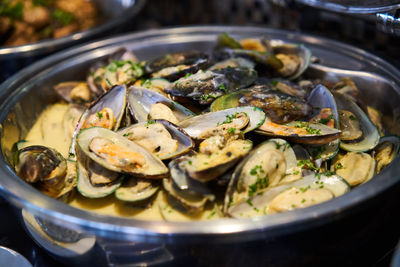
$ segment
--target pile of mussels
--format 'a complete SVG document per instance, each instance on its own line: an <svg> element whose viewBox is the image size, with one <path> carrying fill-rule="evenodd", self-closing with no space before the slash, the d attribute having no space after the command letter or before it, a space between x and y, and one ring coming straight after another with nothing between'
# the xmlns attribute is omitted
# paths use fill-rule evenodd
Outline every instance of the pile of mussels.
<svg viewBox="0 0 400 267"><path fill-rule="evenodd" d="M54 88L69 105L70 113L75 115L76 122L65 127L72 128L69 158L65 159L54 149L42 146L31 146L16 150L15 169L19 176L54 198L64 198L76 191L88 198L102 198L113 193L117 199L139 205L151 205L159 190L173 208L187 214L201 213L206 205L216 205L221 215L229 217L254 217L307 207L342 195L353 187L366 182L388 165L398 154L400 141L398 136L384 136L380 113L359 101L357 86L347 78L334 85L317 80L305 80L300 77L310 64L311 52L305 46L290 44L273 44L264 38L236 40L225 33L220 35L212 56L193 50L163 55L148 62L140 61L129 51L121 48L107 59L92 66L86 82L62 82ZM168 217L164 209L159 207L163 216Z"/></svg>

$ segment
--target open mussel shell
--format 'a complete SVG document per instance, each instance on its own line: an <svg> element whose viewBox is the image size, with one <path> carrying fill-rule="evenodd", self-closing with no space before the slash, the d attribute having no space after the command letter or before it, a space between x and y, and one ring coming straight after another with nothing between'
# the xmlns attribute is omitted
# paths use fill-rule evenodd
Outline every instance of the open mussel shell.
<svg viewBox="0 0 400 267"><path fill-rule="evenodd" d="M92 92L97 96L101 95L115 85L130 84L134 82L144 74L143 63L138 61L135 55L130 51L125 48L120 48L114 52L106 59L101 61L97 61L91 68L86 80Z"/></svg>
<svg viewBox="0 0 400 267"><path fill-rule="evenodd" d="M125 109L127 101L126 99L127 93L127 89L125 85L121 85L114 87L95 101L82 115L79 120L79 122L76 127L72 138L72 142L69 150L70 158L75 160L75 143L76 137L82 128L85 128L93 126L100 126L110 128L114 130L118 129L125 114ZM108 116L102 112L106 112Z"/></svg>
<svg viewBox="0 0 400 267"><path fill-rule="evenodd" d="M320 119L319 121L324 124L327 124L332 118L334 122L333 125L335 129L340 129L338 109L336 103L335 99L332 94L325 86L321 85L317 85L311 92L307 99L308 104L309 104L313 107L313 111L309 118L312 119L319 115L322 109L329 109L331 114L327 119ZM314 159L320 159L323 161L325 161L332 158L338 153L340 145L340 138L323 145L319 146L311 145L307 146L307 149Z"/></svg>
<svg viewBox="0 0 400 267"><path fill-rule="evenodd" d="M236 58L229 58L225 60L217 62L206 70L210 70L209 71L215 70L219 70L227 68L243 68L254 69L255 65L256 64L252 61L244 58L238 57L234 57Z"/></svg>
<svg viewBox="0 0 400 267"><path fill-rule="evenodd" d="M205 205L201 212L189 211L180 203L177 200L167 193L163 191L161 191L157 199L157 203L160 213L162 217L165 221L178 222L200 221L211 220L219 219L223 217L223 216L217 204Z"/></svg>
<svg viewBox="0 0 400 267"><path fill-rule="evenodd" d="M347 151L360 152L364 152L373 149L379 142L380 136L379 132L377 128L371 121L368 116L364 113L362 109L347 96L339 93L333 93L339 110L343 110L351 112L357 118L353 118L359 121L360 129L362 131L362 135L359 139L349 142L342 140L339 147ZM345 123L341 123L342 126Z"/></svg>
<svg viewBox="0 0 400 267"><path fill-rule="evenodd" d="M54 86L55 91L63 98L66 102L71 103L71 102L81 104L88 103L92 100L94 96L87 84L86 82L78 81L69 81L67 82L62 82Z"/></svg>
<svg viewBox="0 0 400 267"><path fill-rule="evenodd" d="M293 121L289 123L283 125L277 124L272 122L267 118L263 124L258 129L254 130L259 134L277 138L282 138L290 141L295 143L319 145L326 144L335 140L340 137L341 131L336 129L331 128L323 124L317 123L311 123L300 121Z"/></svg>
<svg viewBox="0 0 400 267"><path fill-rule="evenodd" d="M185 170L189 177L198 181L205 183L214 179L215 179L223 174L236 164L239 160L248 154L251 150L253 145L252 141L248 140L237 139L228 141L224 147L216 152L209 154L198 153L188 157L186 159L181 165Z"/></svg>
<svg viewBox="0 0 400 267"><path fill-rule="evenodd" d="M240 129L245 133L250 132L258 127L264 122L265 118L265 114L260 108L247 106L245 107L240 107L232 108L214 112L211 112L189 118L183 121L178 124L181 128L193 138L196 139L200 139L203 133L210 131L218 126L226 123L238 114L242 113L249 117L249 121L247 125L244 129Z"/></svg>
<svg viewBox="0 0 400 267"><path fill-rule="evenodd" d="M91 160L86 158L85 158L76 161L77 175L77 189L79 193L88 198L101 198L109 195L113 193L121 184L123 180L123 176L121 175L115 180L109 184L105 184L100 186L96 186L91 183L86 162Z"/></svg>
<svg viewBox="0 0 400 267"><path fill-rule="evenodd" d="M280 211L273 210L271 207L271 203L278 196L286 191L293 190L294 194L290 196L294 199L291 199L286 198L287 210L292 210L298 208L302 208L317 204L342 195L350 190L349 184L342 178L336 175L328 175L313 173L310 174L300 179L293 182L265 189L244 201L237 203L228 202L226 210L226 214L235 218L249 218L258 217L274 213ZM323 190L324 196L323 198L310 198L306 193L314 191Z"/></svg>
<svg viewBox="0 0 400 267"><path fill-rule="evenodd" d="M274 122L279 123L284 123L302 118L308 115L311 111L311 107L306 102L302 100L275 90L271 90L268 85L254 85L254 86L223 96L215 100L210 107L211 111L214 111L241 106L254 106L263 110L266 115Z"/></svg>
<svg viewBox="0 0 400 267"><path fill-rule="evenodd" d="M184 97L199 101L200 104L208 104L218 97L233 92L251 85L257 78L257 72L253 69L240 67L236 68L229 67L227 68L203 71L199 71L196 73L187 77L183 77L173 83L165 89L166 92L174 96L180 97Z"/></svg>
<svg viewBox="0 0 400 267"><path fill-rule="evenodd" d="M63 192L67 193L68 189L64 191L63 190L66 186L67 162L59 152L54 149L38 145L28 146L21 149L17 152L15 169L18 175L25 181L29 183L33 183L46 195L57 198L63 195Z"/></svg>
<svg viewBox="0 0 400 267"><path fill-rule="evenodd" d="M343 155L338 154L337 158L334 158L331 165L331 169L336 172L336 174L340 176L348 182L352 186L354 186L365 183L372 179L376 173L376 162L374 158L370 154L363 152L348 152Z"/></svg>
<svg viewBox="0 0 400 267"><path fill-rule="evenodd" d="M225 205L224 209L227 210L228 206L245 200L267 187L275 186L281 182L285 178L288 170L294 170L297 166L297 162L295 153L288 142L282 139L271 139L260 144L246 156L246 158L239 163L232 174L232 178L229 183L225 197ZM300 171L298 171L298 178L302 177Z"/></svg>
<svg viewBox="0 0 400 267"><path fill-rule="evenodd" d="M139 122L143 122L149 120L148 116L152 105L160 103L166 105L172 112L175 117L179 121L186 119L186 118L194 116L195 114L183 106L176 102L156 92L149 90L141 88L133 87L129 87L127 99L129 104L129 108L131 112L135 119Z"/></svg>
<svg viewBox="0 0 400 267"><path fill-rule="evenodd" d="M145 143L152 142L150 145L154 148L154 151L150 150L162 160L169 159L180 155L186 153L194 147L194 143L190 136L186 133L179 127L168 121L164 120L153 120L155 121L140 122L119 130L118 133L127 138L135 141L135 132L139 131L141 135L140 136L140 140L136 140L140 145L142 141L145 142L142 146L146 147ZM153 127L160 123L165 130L169 133L169 135L160 129ZM168 149L177 142L175 149ZM169 145L173 142L175 142L171 146ZM162 148L166 147L166 149ZM161 152L165 151L165 153Z"/></svg>
<svg viewBox="0 0 400 267"><path fill-rule="evenodd" d="M99 127L93 127L82 130L77 137L77 144L84 154L103 167L115 172L131 174L136 177L153 178L161 178L168 174L168 168L164 165L162 161L153 155L143 147L117 133L107 129Z"/></svg>
<svg viewBox="0 0 400 267"><path fill-rule="evenodd" d="M381 137L378 145L374 148L373 153L374 159L375 159L377 163L376 172L379 173L391 163L399 153L400 149L400 137L398 136L390 135L392 136L387 136Z"/></svg>
<svg viewBox="0 0 400 267"><path fill-rule="evenodd" d="M74 104L69 104L67 110L64 115L63 117L63 121L62 125L66 136L72 138L74 135L75 130L78 123L82 115L86 109L85 106Z"/></svg>
<svg viewBox="0 0 400 267"><path fill-rule="evenodd" d="M179 191L183 191L187 194L191 194L209 196L213 195L212 191L208 188L206 184L202 183L189 177L187 172L183 166L186 160L188 160L188 156L184 156L171 160L168 166L170 170L171 179L173 183L173 187Z"/></svg>
<svg viewBox="0 0 400 267"><path fill-rule="evenodd" d="M77 185L77 172L76 161L74 161L67 159L66 161L67 165L67 169L65 177L64 185L60 192L56 195L53 197L60 200L64 202L68 202L69 199Z"/></svg>
<svg viewBox="0 0 400 267"><path fill-rule="evenodd" d="M150 198L156 194L160 186L155 185L154 181L150 181L150 180L132 177L126 177L124 181L120 187L114 192L116 198L123 201L130 202L141 202Z"/></svg>
<svg viewBox="0 0 400 267"><path fill-rule="evenodd" d="M307 69L311 62L312 55L311 50L305 47L304 45L294 44L277 43L271 42L271 45L273 49L274 54L279 58L278 54L282 54L286 56L294 57L298 64L297 68L289 71L285 76L286 79L292 80L297 78L304 73L305 70ZM281 59L283 63L283 69L288 67L285 65L285 61ZM282 72L279 69L278 72Z"/></svg>
<svg viewBox="0 0 400 267"><path fill-rule="evenodd" d="M184 190L180 190L176 188L174 188L173 183L171 179L163 179L163 187L170 197L171 197L176 201L189 213L197 213L203 211L204 207L208 200L214 200L214 195L208 195L198 194Z"/></svg>
<svg viewBox="0 0 400 267"><path fill-rule="evenodd" d="M159 77L164 78L170 80L175 80L180 77L185 75L187 73L194 73L201 69L203 69L208 66L209 62L208 55L204 52L193 50L186 51L166 54L160 57L154 59L147 64L145 68L147 72L153 77Z"/></svg>

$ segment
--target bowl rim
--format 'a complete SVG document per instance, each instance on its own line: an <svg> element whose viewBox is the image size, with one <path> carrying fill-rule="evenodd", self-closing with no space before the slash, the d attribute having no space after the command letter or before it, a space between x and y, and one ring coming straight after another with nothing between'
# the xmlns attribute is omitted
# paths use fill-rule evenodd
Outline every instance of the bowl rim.
<svg viewBox="0 0 400 267"><path fill-rule="evenodd" d="M389 3L382 4L366 5L356 4L352 1L347 0L338 2L339 1L319 0L297 0L299 3L317 8L324 10L338 12L338 13L357 14L369 14L381 12L385 12L393 10L400 8L400 3L393 1L389 1Z"/></svg>
<svg viewBox="0 0 400 267"><path fill-rule="evenodd" d="M304 209L274 215L251 219L223 219L212 221L179 222L149 221L101 215L85 210L78 209L46 196L23 181L14 173L2 154L0 158L0 193L14 205L56 223L67 224L73 229L87 232L104 237L110 237L123 240L154 241L175 241L182 240L186 242L209 242L210 238L215 242L228 242L271 238L284 234L288 234L335 221L352 212L353 208L365 206L368 201L381 194L400 181L400 175L394 176L400 172L400 157L396 158L391 167L384 170L372 180L362 186L355 188L344 195L327 202ZM145 41L151 37L189 35L206 33L215 35L222 32L239 32L244 33L253 32L283 34L289 38L299 38L301 42L307 42L313 44L319 44L326 42L337 48L361 58L372 60L376 63L376 67L385 71L393 80L394 84L400 85L400 71L389 63L376 56L358 48L333 40L296 32L258 27L220 26L193 26L191 27L179 27L151 30L117 36L78 46L53 55L41 60L22 70L4 82L0 87L0 112L0 122L2 123L11 107L12 100L18 93L14 89L23 90L25 84L37 74L55 62L66 60L70 57L76 57L92 50L109 46L116 43ZM395 90L400 94L400 90L397 86Z"/></svg>
<svg viewBox="0 0 400 267"><path fill-rule="evenodd" d="M0 60L15 58L21 58L41 55L47 53L56 51L64 47L82 42L117 27L119 25L123 24L138 14L140 10L144 7L146 0L134 0L133 4L127 8L124 8L121 14L115 17L86 30L73 33L64 37L58 38L43 39L36 42L15 46L0 46Z"/></svg>

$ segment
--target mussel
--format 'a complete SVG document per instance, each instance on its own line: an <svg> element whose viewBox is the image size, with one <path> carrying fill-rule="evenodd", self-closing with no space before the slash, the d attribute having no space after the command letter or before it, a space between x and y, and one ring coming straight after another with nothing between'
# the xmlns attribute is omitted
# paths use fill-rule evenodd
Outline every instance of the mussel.
<svg viewBox="0 0 400 267"><path fill-rule="evenodd" d="M87 78L87 83L92 91L96 96L100 96L111 88L116 85L129 84L133 83L143 75L144 75L144 62L138 62L136 56L131 52L125 48L121 48L110 55L108 59L102 62L98 62L91 68L90 73Z"/></svg>
<svg viewBox="0 0 400 267"><path fill-rule="evenodd" d="M217 97L233 92L251 85L257 79L257 73L254 69L244 68L233 68L229 67L227 68L214 70L200 71L187 77L181 78L170 85L169 87L165 88L165 91L174 96L185 97L193 99L197 101L201 104L209 104Z"/></svg>
<svg viewBox="0 0 400 267"><path fill-rule="evenodd" d="M164 120L148 120L150 121L134 124L118 131L118 133L130 140L134 141L148 150L158 157L163 160L172 158L185 153L194 147L194 143L192 140L182 129L168 121Z"/></svg>
<svg viewBox="0 0 400 267"><path fill-rule="evenodd" d="M256 85L235 93L223 96L214 101L211 106L211 110L214 111L241 106L254 106L262 109L272 122L279 123L285 123L305 117L311 112L311 108L305 101L277 91L275 90L271 90L267 85Z"/></svg>
<svg viewBox="0 0 400 267"><path fill-rule="evenodd" d="M195 115L194 113L178 103L156 92L147 89L134 87L129 87L128 92L127 99L129 104L129 108L134 118L139 122L144 122L150 119L165 119L174 123L181 121L187 118Z"/></svg>
<svg viewBox="0 0 400 267"><path fill-rule="evenodd" d="M168 174L168 169L162 162L162 161L153 155L143 147L133 142L119 134L101 127L91 127L81 131L77 137L77 144L84 154L98 164L111 171L130 174L136 177L155 178L161 178Z"/></svg>
<svg viewBox="0 0 400 267"><path fill-rule="evenodd" d="M22 148L17 152L15 169L18 175L25 181L29 183L37 184L38 186L45 194L56 197L64 187L65 183L65 178L67 171L67 163L60 153L54 149L43 146L36 145Z"/></svg>

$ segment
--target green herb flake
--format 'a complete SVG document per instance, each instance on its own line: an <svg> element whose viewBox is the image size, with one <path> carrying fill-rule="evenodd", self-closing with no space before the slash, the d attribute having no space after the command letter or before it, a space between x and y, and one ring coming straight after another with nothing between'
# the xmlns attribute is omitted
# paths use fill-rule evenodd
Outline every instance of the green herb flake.
<svg viewBox="0 0 400 267"><path fill-rule="evenodd" d="M213 211L207 216L207 219L211 219L216 213L217 212Z"/></svg>
<svg viewBox="0 0 400 267"><path fill-rule="evenodd" d="M150 126L148 125L155 124L156 124L156 121L154 120L150 120L146 122L145 127L147 128Z"/></svg>
<svg viewBox="0 0 400 267"><path fill-rule="evenodd" d="M357 118L355 116L351 115L350 114L349 119L353 120L357 120Z"/></svg>
<svg viewBox="0 0 400 267"><path fill-rule="evenodd" d="M102 113L98 112L97 113L97 117L100 119L102 119L103 115Z"/></svg>
<svg viewBox="0 0 400 267"><path fill-rule="evenodd" d="M319 168L315 167L313 163L309 160L300 160L297 165L301 167L303 169L310 169L315 171L319 171Z"/></svg>
<svg viewBox="0 0 400 267"><path fill-rule="evenodd" d="M333 115L332 114L327 117L329 118L321 118L318 122L318 123L325 124L326 125L329 121L333 119Z"/></svg>
<svg viewBox="0 0 400 267"><path fill-rule="evenodd" d="M340 162L336 164L335 169L338 170L344 168L344 167Z"/></svg>
<svg viewBox="0 0 400 267"><path fill-rule="evenodd" d="M223 83L219 85L219 89L223 91L225 93L227 93L227 89Z"/></svg>
<svg viewBox="0 0 400 267"><path fill-rule="evenodd" d="M60 9L55 9L52 13L52 17L56 20L58 21L64 26L71 24L74 20L75 18L73 14Z"/></svg>
<svg viewBox="0 0 400 267"><path fill-rule="evenodd" d="M184 77L185 78L187 78L191 76L193 74L189 73L186 73Z"/></svg>
<svg viewBox="0 0 400 267"><path fill-rule="evenodd" d="M303 198L301 201L301 203L305 203L306 201L307 200Z"/></svg>
<svg viewBox="0 0 400 267"><path fill-rule="evenodd" d="M127 132L129 133L124 133L123 136L128 136L134 134L131 132Z"/></svg>
<svg viewBox="0 0 400 267"><path fill-rule="evenodd" d="M3 16L10 17L10 18L18 20L18 19L22 19L23 15L23 11L24 7L22 1L19 1L13 5L11 5L9 1L4 2L6 3L0 3L0 16Z"/></svg>
<svg viewBox="0 0 400 267"><path fill-rule="evenodd" d="M235 134L236 130L236 128L232 127L233 128L228 128L227 132L229 132L227 133L231 135Z"/></svg>
<svg viewBox="0 0 400 267"><path fill-rule="evenodd" d="M303 188L304 187L299 188L299 190L303 193L304 193L309 189L312 187L309 185L308 186Z"/></svg>
<svg viewBox="0 0 400 267"><path fill-rule="evenodd" d="M278 85L278 81L274 80L275 81L271 81L270 84L270 85L275 87L276 86Z"/></svg>

